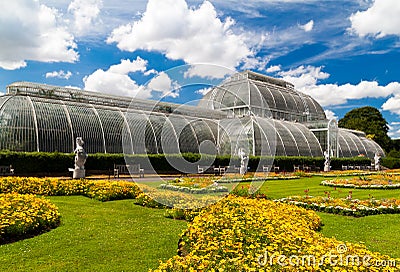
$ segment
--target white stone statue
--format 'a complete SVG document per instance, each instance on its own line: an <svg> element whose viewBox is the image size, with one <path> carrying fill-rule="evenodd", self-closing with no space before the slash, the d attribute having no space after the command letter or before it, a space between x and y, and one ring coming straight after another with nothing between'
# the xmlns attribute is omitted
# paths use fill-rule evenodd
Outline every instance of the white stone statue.
<svg viewBox="0 0 400 272"><path fill-rule="evenodd" d="M380 171L380 165L381 155L379 153L375 153L374 159L374 163L375 169L376 171Z"/></svg>
<svg viewBox="0 0 400 272"><path fill-rule="evenodd" d="M324 161L324 171L326 172L330 171L330 155L328 151L326 149L324 152L325 163Z"/></svg>
<svg viewBox="0 0 400 272"><path fill-rule="evenodd" d="M83 147L84 142L81 137L77 137L76 140L76 149L74 150L75 156L75 167L73 171L73 178L84 178L85 176L85 172L84 165L88 156Z"/></svg>
<svg viewBox="0 0 400 272"><path fill-rule="evenodd" d="M240 173L242 175L246 174L247 173L247 169L248 161L249 160L248 156L243 148L240 148L238 154L241 160Z"/></svg>

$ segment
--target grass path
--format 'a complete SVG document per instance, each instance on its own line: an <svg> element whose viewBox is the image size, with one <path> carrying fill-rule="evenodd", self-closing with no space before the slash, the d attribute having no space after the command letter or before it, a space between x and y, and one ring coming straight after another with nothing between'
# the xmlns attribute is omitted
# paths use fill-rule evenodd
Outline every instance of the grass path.
<svg viewBox="0 0 400 272"><path fill-rule="evenodd" d="M84 197L76 196L50 197L51 201L58 206L62 216L62 225L49 232L33 238L10 244L0 246L0 271L136 271L146 271L150 268L157 268L159 259L167 259L176 254L176 250L179 236L182 230L186 228L186 222L168 219L163 216L164 210L151 209L134 205L132 200L113 201L104 203Z"/></svg>

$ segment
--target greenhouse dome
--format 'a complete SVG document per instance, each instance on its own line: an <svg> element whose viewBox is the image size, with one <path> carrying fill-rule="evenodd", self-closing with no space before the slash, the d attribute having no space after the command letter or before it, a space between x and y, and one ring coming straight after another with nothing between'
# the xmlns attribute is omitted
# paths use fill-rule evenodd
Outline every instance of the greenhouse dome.
<svg viewBox="0 0 400 272"><path fill-rule="evenodd" d="M0 97L0 150L54 152L74 152L76 137L82 137L85 142L85 150L89 153L133 153L137 154L154 153L181 153L185 152L219 154L237 154L239 149L243 148L251 155L308 156L321 156L325 150L330 150L331 154L338 157L350 157L364 155L373 158L375 153L385 154L381 147L360 132L337 128L337 122L327 120L322 107L312 98L295 90L290 83L252 72L246 71L234 75L206 94L197 106L192 106L110 95L76 89L26 82L16 82L7 86L7 93Z"/></svg>
<svg viewBox="0 0 400 272"><path fill-rule="evenodd" d="M326 118L324 111L320 105L311 97L295 90L291 83L249 71L246 71L241 73L237 73L228 80L219 86L215 87L212 91L208 92L200 102L199 106L211 109L217 109L225 111L230 111L234 114L240 115L245 114L249 111L256 116L265 117L271 117L275 119L290 121L303 122L319 120L325 120Z"/></svg>

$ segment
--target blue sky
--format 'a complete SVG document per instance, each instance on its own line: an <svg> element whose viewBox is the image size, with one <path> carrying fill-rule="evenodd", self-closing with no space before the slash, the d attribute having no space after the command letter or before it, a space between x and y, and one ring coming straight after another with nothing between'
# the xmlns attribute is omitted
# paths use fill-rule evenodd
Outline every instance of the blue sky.
<svg viewBox="0 0 400 272"><path fill-rule="evenodd" d="M29 81L82 88L94 91L152 99L158 99L165 96L166 100L183 103L201 98L208 86L199 85L183 88L183 84L192 83L186 78L174 78L174 68L185 64L182 69L198 81L205 77L214 84L230 71L249 69L293 82L297 89L314 97L324 108L328 116L343 117L345 113L354 108L369 105L379 108L389 124L391 138L400 138L400 0L357 0L327 1L305 0L255 0L243 1L221 0L200 1L168 0L17 0L0 2L0 91L4 92L7 85L15 81Z"/></svg>

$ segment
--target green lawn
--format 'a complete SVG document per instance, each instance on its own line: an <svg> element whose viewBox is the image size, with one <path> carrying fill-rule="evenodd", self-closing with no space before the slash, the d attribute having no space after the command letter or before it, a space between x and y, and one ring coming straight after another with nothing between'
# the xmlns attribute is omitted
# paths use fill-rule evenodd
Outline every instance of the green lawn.
<svg viewBox="0 0 400 272"><path fill-rule="evenodd" d="M391 214L377 215L358 218L342 216L318 212L318 215L321 217L324 224L321 231L326 237L334 237L342 241L357 243L363 242L371 251L376 251L396 258L400 258L400 249L399 245L400 237L400 214Z"/></svg>
<svg viewBox="0 0 400 272"><path fill-rule="evenodd" d="M62 215L62 225L49 232L33 238L10 244L0 246L0 271L136 271L148 271L148 269L158 267L158 259L167 259L176 254L179 235L186 226L186 222L165 218L163 210L146 208L134 205L132 200L101 202L80 196L71 196L67 197L50 197L51 201L57 205Z"/></svg>
<svg viewBox="0 0 400 272"><path fill-rule="evenodd" d="M325 196L325 192L330 192L331 197L340 198L344 198L348 196L350 191L352 191L353 198L366 199L373 197L377 199L388 198L400 198L400 189L384 190L355 189L337 188L326 186L319 185L321 181L331 179L333 178L315 177L310 178L305 178L290 180L283 180L265 181L261 188L261 192L265 193L268 196L275 199L289 196L298 195L302 196L305 195L304 190L309 189L308 195L313 196Z"/></svg>
<svg viewBox="0 0 400 272"><path fill-rule="evenodd" d="M81 196L69 196L65 197L48 197L51 201L57 205L62 215L62 223L58 228L39 236L14 243L0 246L0 271L146 271L150 268L157 268L159 259L165 260L176 254L177 245L180 233L186 228L187 222L165 218L163 210L142 207L135 205L133 200L101 202ZM400 214L394 215L381 215L359 218L347 217L329 214L319 213L324 224L321 231L324 235L344 241L357 242L364 242L370 250L377 251L395 257L400 257L400 248L397 243L400 239ZM333 197L347 197L349 189L336 189L318 185L325 178L317 177L293 180L271 181L263 182L262 191L272 198L279 198L292 195L305 195L304 190L309 189L308 195L325 195L324 191L329 191ZM351 189L354 198L367 198L371 195L378 198L400 197L400 190L361 190Z"/></svg>
<svg viewBox="0 0 400 272"><path fill-rule="evenodd" d="M363 242L371 250L380 252L395 257L400 258L400 248L398 244L400 240L400 214L390 215L378 215L359 218L349 217L318 212L324 225L321 232L328 237L334 237L342 241L357 242ZM347 189L324 186L319 185L321 181L332 178L315 177L310 178L304 178L295 180L267 181L262 184L261 191L268 196L275 199L293 195L305 195L304 190L308 189L309 196L325 196L325 192L329 192L332 197L339 198L343 198L348 196L350 191L352 191L353 198L366 199L373 196L377 199L388 198L400 198L400 190L377 190L355 189Z"/></svg>

